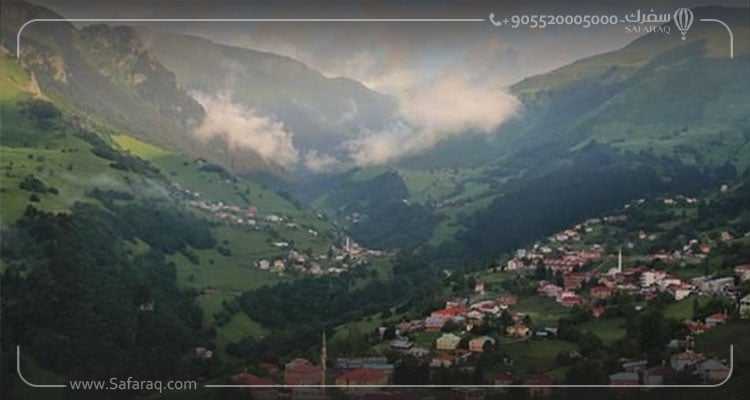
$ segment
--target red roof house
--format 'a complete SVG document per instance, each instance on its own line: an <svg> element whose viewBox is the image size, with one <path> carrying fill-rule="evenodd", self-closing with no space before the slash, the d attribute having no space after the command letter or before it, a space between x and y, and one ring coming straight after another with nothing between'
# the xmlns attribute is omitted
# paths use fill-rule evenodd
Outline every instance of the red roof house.
<svg viewBox="0 0 750 400"><path fill-rule="evenodd" d="M361 368L344 373L336 378L336 384L345 386L358 385L388 385L388 375L385 371L367 368Z"/></svg>

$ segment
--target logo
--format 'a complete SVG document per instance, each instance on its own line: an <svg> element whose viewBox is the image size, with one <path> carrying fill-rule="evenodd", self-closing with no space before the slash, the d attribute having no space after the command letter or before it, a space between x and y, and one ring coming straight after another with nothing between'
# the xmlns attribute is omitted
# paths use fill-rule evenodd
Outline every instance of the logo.
<svg viewBox="0 0 750 400"><path fill-rule="evenodd" d="M675 24L677 28L680 32L683 40L685 40L685 36L687 32L693 23L694 17L693 13L690 9L686 8L680 8L674 12L673 19Z"/></svg>

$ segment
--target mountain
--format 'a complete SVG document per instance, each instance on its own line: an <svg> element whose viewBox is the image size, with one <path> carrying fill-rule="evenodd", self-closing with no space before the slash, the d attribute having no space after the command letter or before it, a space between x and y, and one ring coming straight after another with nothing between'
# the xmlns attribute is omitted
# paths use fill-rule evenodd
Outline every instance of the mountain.
<svg viewBox="0 0 750 400"><path fill-rule="evenodd" d="M298 273L276 274L255 267L262 260L284 260L292 250L308 255L325 255L339 240L338 228L313 211L260 184L231 174L224 168L205 159L179 153L150 144L131 135L117 134L81 122L79 113L34 79L33 69L0 52L0 155L3 176L0 191L0 270L2 286L2 398L36 398L8 366L15 365L15 344L23 347L22 366L32 381L63 382L65 377L136 376L204 375L214 364L190 357L196 346L214 349L217 357L224 357L226 344L248 337L263 335L266 329L243 314L229 314L221 309L244 291L284 281Z"/></svg>
<svg viewBox="0 0 750 400"><path fill-rule="evenodd" d="M649 33L621 49L587 58L542 75L531 77L511 86L511 92L523 103L522 112L489 136L465 136L438 145L431 151L401 161L393 168L409 190L404 198L413 204L431 205L437 223L423 224L433 246L442 247L441 258L469 254L487 258L557 229L588 213L611 209L635 196L668 192L695 192L731 179L750 165L750 115L744 105L750 103L750 43L740 39L750 36L747 8L704 7L693 10L697 18L717 18L727 22L734 30L734 59L729 59L728 36L720 25L696 21L683 42L678 34ZM362 186L361 180L383 172L369 167L353 175L343 175L334 179L338 188ZM318 201L333 210L348 209L340 197L325 196ZM309 180L300 187L301 194L316 197ZM369 210L358 209L365 217Z"/></svg>
<svg viewBox="0 0 750 400"><path fill-rule="evenodd" d="M178 34L139 29L146 45L176 76L178 82L186 89L214 96L225 93L235 102L282 121L287 129L294 133L294 145L303 152L313 150L322 154L341 156L345 149L338 147L342 141L352 138L363 129L379 129L394 117L396 106L391 98L373 91L356 81L344 78L328 78L300 62L285 56L219 44L202 38Z"/></svg>
<svg viewBox="0 0 750 400"><path fill-rule="evenodd" d="M210 159L236 171L261 170L281 174L283 169L272 160L265 159L250 149L236 149L221 141L208 141L197 138L193 133L207 116L203 107L178 84L173 73L163 66L145 46L143 41L134 29L127 27L112 27L105 25L90 26L80 29L67 22L40 22L29 25L22 33L21 63L30 71L41 90L61 107L77 115L83 124L135 135L144 140L179 152ZM23 23L35 18L63 18L47 9L26 2L13 0L2 3L2 46L9 54L16 45L16 34Z"/></svg>
<svg viewBox="0 0 750 400"><path fill-rule="evenodd" d="M750 161L745 157L750 118L741 105L748 102L747 90L741 90L750 86L747 73L750 42L740 39L750 35L747 21L750 8L702 7L694 10L696 21L700 18L717 18L732 26L734 34L734 59L730 59L728 36L724 28L715 23L695 22L683 42L673 29L672 34L650 33L635 40L621 49L580 60L547 73L528 78L512 86L509 90L523 103L521 115L500 128L491 138L469 138L445 144L434 151L404 162L405 166L430 167L475 164L506 157L519 161L533 153L547 157L556 155L563 156L593 140L610 144L623 151L649 149L671 156L675 150L680 151L679 157L698 163L720 163L730 159L741 167L750 166ZM696 156L694 150L699 148L703 156ZM475 157L463 157L468 153Z"/></svg>
<svg viewBox="0 0 750 400"><path fill-rule="evenodd" d="M80 29L68 22L38 22L25 27L22 37L21 60L32 72L40 87L62 106L79 115L83 120L119 131L131 133L148 142L180 152L211 160L236 172L284 176L295 170L316 171L327 168L332 162L345 160L348 154L341 143L367 130L379 130L396 118L396 103L389 97L373 91L356 81L344 78L331 78L289 57L220 44L198 37L124 26L90 25ZM63 18L48 9L17 0L3 2L2 25L2 44L9 54L15 47L16 32L24 22L37 18Z"/></svg>

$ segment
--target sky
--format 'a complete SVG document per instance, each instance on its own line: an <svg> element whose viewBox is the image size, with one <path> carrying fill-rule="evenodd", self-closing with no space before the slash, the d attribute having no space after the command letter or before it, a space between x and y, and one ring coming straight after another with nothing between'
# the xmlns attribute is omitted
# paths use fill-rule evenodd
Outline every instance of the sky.
<svg viewBox="0 0 750 400"><path fill-rule="evenodd" d="M388 89L413 74L432 77L453 70L459 70L476 77L506 86L532 75L542 73L584 57L619 48L636 38L634 33L628 34L620 27L605 29L545 29L541 30L498 28L488 22L398 23L337 22L326 23L173 23L145 24L156 30L176 31L201 36L223 43L283 54L299 60L329 76L343 76L359 80L376 89ZM715 4L748 7L748 0L695 0L691 1L639 0L626 2L614 0L582 1L394 1L333 1L327 2L281 1L111 0L107 1L57 0L37 0L38 4L44 5L70 18L320 18L487 18L490 12L498 16L529 14L623 14L638 9L672 13L676 8Z"/></svg>
<svg viewBox="0 0 750 400"><path fill-rule="evenodd" d="M341 1L325 2L277 1L115 0L105 1L59 0L37 0L38 4L46 6L69 18L448 18L481 18L483 22L258 22L142 23L151 29L177 32L206 37L217 42L285 55L296 59L330 77L345 77L358 80L370 88L396 98L403 118L382 132L363 132L360 138L345 144L357 164L382 164L403 156L417 153L451 137L468 132L490 133L519 111L519 103L508 93L509 86L527 77L546 72L586 57L620 48L637 38L639 34L626 32L621 25L583 29L579 27L551 27L540 29L497 27L486 20L492 12L497 19L526 14L616 15L620 18L636 11L672 14L678 8L715 4L747 7L748 0L707 0L673 1L669 0L527 1Z"/></svg>

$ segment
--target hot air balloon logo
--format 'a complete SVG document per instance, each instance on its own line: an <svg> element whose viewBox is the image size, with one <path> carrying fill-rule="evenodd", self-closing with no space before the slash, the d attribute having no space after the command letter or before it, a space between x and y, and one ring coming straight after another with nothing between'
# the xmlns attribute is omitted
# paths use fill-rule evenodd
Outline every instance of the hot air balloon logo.
<svg viewBox="0 0 750 400"><path fill-rule="evenodd" d="M677 28L681 32L682 40L685 40L685 36L688 30L691 26L693 22L694 18L693 12L687 8L680 8L674 12L674 22Z"/></svg>

